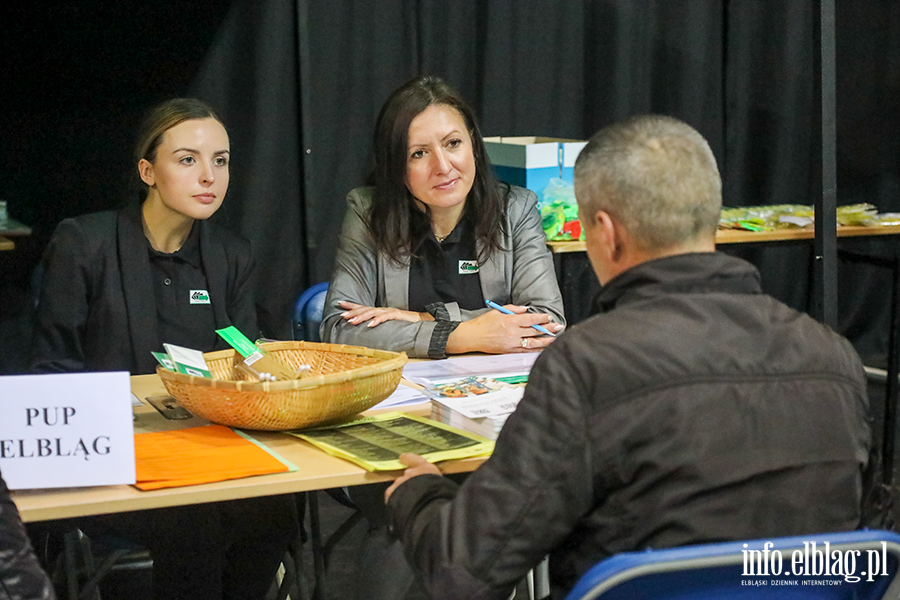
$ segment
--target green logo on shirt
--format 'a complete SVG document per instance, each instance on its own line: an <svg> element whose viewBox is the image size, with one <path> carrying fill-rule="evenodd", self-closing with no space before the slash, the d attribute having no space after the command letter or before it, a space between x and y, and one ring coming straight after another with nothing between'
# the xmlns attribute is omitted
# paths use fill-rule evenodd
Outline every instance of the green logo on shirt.
<svg viewBox="0 0 900 600"><path fill-rule="evenodd" d="M479 266L477 260L460 260L458 263L458 274L462 275L467 274L473 274L479 272Z"/></svg>
<svg viewBox="0 0 900 600"><path fill-rule="evenodd" d="M210 300L209 295L207 290L190 290L190 304L210 304Z"/></svg>

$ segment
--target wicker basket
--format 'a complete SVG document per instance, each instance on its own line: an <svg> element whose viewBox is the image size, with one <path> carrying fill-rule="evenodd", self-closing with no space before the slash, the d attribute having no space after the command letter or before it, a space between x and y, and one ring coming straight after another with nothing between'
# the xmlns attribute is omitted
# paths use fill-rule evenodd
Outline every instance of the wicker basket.
<svg viewBox="0 0 900 600"><path fill-rule="evenodd" d="M312 367L307 375L298 380L269 382L250 381L233 368L235 350L225 350L203 354L214 378L206 378L182 374L158 366L157 371L169 393L193 414L223 425L258 430L283 430L300 428L334 421L366 410L390 395L397 388L407 356L403 354L355 346L292 341L267 343L260 346L294 368L307 364Z"/></svg>

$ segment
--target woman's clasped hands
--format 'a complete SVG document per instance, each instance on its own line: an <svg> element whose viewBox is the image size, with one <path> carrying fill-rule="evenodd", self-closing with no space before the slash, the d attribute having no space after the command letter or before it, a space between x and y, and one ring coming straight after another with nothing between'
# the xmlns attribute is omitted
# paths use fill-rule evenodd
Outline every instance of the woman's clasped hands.
<svg viewBox="0 0 900 600"><path fill-rule="evenodd" d="M485 352L494 354L522 352L541 350L555 339L534 329L532 325L542 325L554 334L561 332L565 326L551 322L550 315L542 313L528 313L529 307L509 304L504 307L515 314L507 315L495 310L488 311L473 319L464 321L450 334L447 344L447 353ZM341 316L348 322L357 326L365 323L367 327L373 327L390 320L413 322L433 321L434 317L428 313L422 313L388 307L370 307L347 301L339 301L339 305L345 310Z"/></svg>
<svg viewBox="0 0 900 600"><path fill-rule="evenodd" d="M423 313L387 307L370 307L347 301L338 301L339 305L346 311L340 315L348 322L355 325L366 323L368 327L374 327L381 323L392 320L413 322L428 321L433 321L434 317L428 313Z"/></svg>

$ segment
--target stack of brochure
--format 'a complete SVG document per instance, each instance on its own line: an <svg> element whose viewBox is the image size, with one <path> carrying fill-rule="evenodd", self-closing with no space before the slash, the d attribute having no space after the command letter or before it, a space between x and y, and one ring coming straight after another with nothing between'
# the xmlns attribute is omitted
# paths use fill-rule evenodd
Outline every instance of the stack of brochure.
<svg viewBox="0 0 900 600"><path fill-rule="evenodd" d="M529 373L538 353L518 353L512 354L454 358L449 360L429 361L418 363L408 363L404 368L404 378L425 388L424 393L432 399L432 419L476 434L494 440L497 436L507 418L515 409L522 396Z"/></svg>
<svg viewBox="0 0 900 600"><path fill-rule="evenodd" d="M509 415L515 410L524 392L524 388L520 387L513 388L504 387L493 391L477 394L455 397L437 396L432 398L432 419L476 434L491 440L495 440Z"/></svg>
<svg viewBox="0 0 900 600"><path fill-rule="evenodd" d="M435 420L451 426L471 432L491 440L496 440L509 414L491 417L471 418L454 411L433 400L432 407L431 418Z"/></svg>

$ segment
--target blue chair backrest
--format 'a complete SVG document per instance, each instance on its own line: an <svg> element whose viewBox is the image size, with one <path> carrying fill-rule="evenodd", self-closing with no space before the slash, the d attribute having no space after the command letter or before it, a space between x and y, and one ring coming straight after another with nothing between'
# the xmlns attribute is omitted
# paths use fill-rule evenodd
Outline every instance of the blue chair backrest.
<svg viewBox="0 0 900 600"><path fill-rule="evenodd" d="M892 532L876 530L859 531L713 544L618 554L602 561L585 573L567 596L566 600L612 600L675 599L679 600L785 598L793 600L808 599L847 599L862 600L900 597L900 536ZM827 565L820 562L825 556Z"/></svg>
<svg viewBox="0 0 900 600"><path fill-rule="evenodd" d="M326 295L329 285L327 281L312 286L302 293L295 304L293 315L293 325L294 339L316 342L320 341L319 332L319 325L322 320Z"/></svg>

